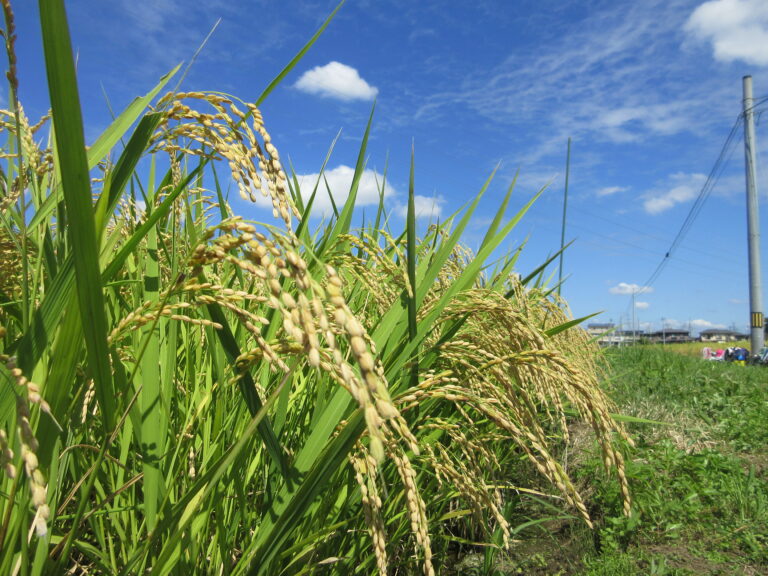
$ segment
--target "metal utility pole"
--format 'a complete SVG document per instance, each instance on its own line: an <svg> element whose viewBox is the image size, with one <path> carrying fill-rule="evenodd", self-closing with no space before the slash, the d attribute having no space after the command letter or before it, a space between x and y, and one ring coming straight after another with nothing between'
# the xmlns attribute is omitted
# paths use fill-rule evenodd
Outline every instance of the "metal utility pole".
<svg viewBox="0 0 768 576"><path fill-rule="evenodd" d="M571 137L568 138L567 151L564 198L563 215L561 234L561 241L559 261L559 273L557 291L558 296L560 296L562 283L563 267L563 255L565 242L566 218L568 192L571 145Z"/></svg>
<svg viewBox="0 0 768 576"><path fill-rule="evenodd" d="M751 352L756 355L764 345L764 320L762 300L760 253L760 239L756 166L756 143L754 123L754 105L751 76L744 76L743 81L743 108L745 132L745 152L747 203L749 278L750 292L750 337Z"/></svg>

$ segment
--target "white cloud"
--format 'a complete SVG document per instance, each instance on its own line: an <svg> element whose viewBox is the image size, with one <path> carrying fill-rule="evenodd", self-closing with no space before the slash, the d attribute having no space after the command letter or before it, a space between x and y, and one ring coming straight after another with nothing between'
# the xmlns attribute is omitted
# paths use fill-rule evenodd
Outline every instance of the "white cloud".
<svg viewBox="0 0 768 576"><path fill-rule="evenodd" d="M629 295L643 293L649 293L653 292L653 288L648 286L644 287L640 286L636 284L631 284L622 282L617 285L609 289L610 294L625 295Z"/></svg>
<svg viewBox="0 0 768 576"><path fill-rule="evenodd" d="M297 89L310 94L347 101L358 100L372 100L378 93L378 89L368 84L360 75L356 69L333 60L328 65L316 67L304 73L294 85Z"/></svg>
<svg viewBox="0 0 768 576"><path fill-rule="evenodd" d="M739 61L758 66L768 66L768 51L765 47L768 43L768 3L764 0L713 0L704 3L697 7L687 21L684 28L694 39L711 43L713 48L715 60L725 62Z"/></svg>
<svg viewBox="0 0 768 576"><path fill-rule="evenodd" d="M344 164L323 173L323 177L320 181L312 210L313 214L321 214L325 216L332 214L333 209L328 193L329 188L339 211L349 195L355 169ZM356 207L378 205L381 187L384 181L383 176L374 170L365 169L359 183L356 201ZM318 173L297 175L302 197L305 201L309 199L320 176ZM387 182L384 192L385 199L398 195L395 189Z"/></svg>
<svg viewBox="0 0 768 576"><path fill-rule="evenodd" d="M644 310L650 308L650 303L646 302L641 302L639 301L635 303L635 308L639 310Z"/></svg>
<svg viewBox="0 0 768 576"><path fill-rule="evenodd" d="M675 206L689 201L695 198L699 193L706 180L705 174L692 174L678 173L670 176L670 182L660 190L651 191L645 195L643 206L646 212L653 215L663 212Z"/></svg>
<svg viewBox="0 0 768 576"><path fill-rule="evenodd" d="M592 122L591 128L599 131L610 140L616 142L633 142L641 140L646 134L651 133L665 135L678 133L686 128L688 120L682 113L685 109L685 103L679 102L674 102L667 104L627 106L599 111Z"/></svg>
<svg viewBox="0 0 768 576"><path fill-rule="evenodd" d="M628 191L629 189L628 187L614 186L609 187L605 187L600 189L595 192L596 196L600 197L604 197L613 195L617 193Z"/></svg>
<svg viewBox="0 0 768 576"><path fill-rule="evenodd" d="M445 200L442 196L432 197L417 195L415 195L414 200L415 213L417 218L433 220L440 217ZM399 215L406 218L408 209L407 205L403 205L398 208Z"/></svg>
<svg viewBox="0 0 768 576"><path fill-rule="evenodd" d="M714 323L703 319L696 319L689 322L692 329L698 331L711 328L718 329L724 329L726 325Z"/></svg>

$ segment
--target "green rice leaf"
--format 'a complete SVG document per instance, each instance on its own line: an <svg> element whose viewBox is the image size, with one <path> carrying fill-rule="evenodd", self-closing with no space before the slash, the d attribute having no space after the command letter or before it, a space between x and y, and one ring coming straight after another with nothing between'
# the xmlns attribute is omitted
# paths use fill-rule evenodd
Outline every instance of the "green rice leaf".
<svg viewBox="0 0 768 576"><path fill-rule="evenodd" d="M63 191L69 222L68 230L74 256L76 286L90 370L94 378L97 398L102 410L105 431L111 431L116 423L116 392L113 387L107 340L107 327L97 245L97 238L91 196L89 172L72 50L63 0L40 1L40 12L46 67Z"/></svg>
<svg viewBox="0 0 768 576"><path fill-rule="evenodd" d="M572 320L549 329L544 332L545 336L551 337L556 335L580 324L602 313L598 312L587 316Z"/></svg>
<svg viewBox="0 0 768 576"><path fill-rule="evenodd" d="M206 306L211 320L223 326L216 333L229 361L234 365L241 352L230 326L220 306L215 303L211 303ZM284 477L288 477L290 473L290 468L283 449L280 443L268 417L264 416L258 424L258 430L270 455L279 468ZM238 385L250 413L253 417L262 409L263 404L250 373L244 372L238 380Z"/></svg>
<svg viewBox="0 0 768 576"><path fill-rule="evenodd" d="M177 65L172 71L162 77L158 84L148 93L144 96L133 100L129 105L109 126L88 149L87 154L89 170L93 169L117 144L135 122L150 103L178 71L181 65ZM30 222L29 227L34 228L51 216L61 197L55 189L36 211Z"/></svg>
<svg viewBox="0 0 768 576"><path fill-rule="evenodd" d="M561 253L571 245L574 241L573 240L567 244L551 256L543 263L537 267L524 278L520 281L524 285L528 285L531 281L540 276L553 261L558 258ZM507 293L507 297L511 297L513 293L511 291Z"/></svg>
<svg viewBox="0 0 768 576"><path fill-rule="evenodd" d="M407 263L408 281L410 285L410 293L406 291L405 296L407 300L408 316L408 338L412 343L416 338L418 329L417 322L416 275L416 264L417 256L416 233L415 194L414 176L415 168L414 151L412 147L409 183L409 190L406 229L407 233ZM419 369L418 358L418 345L412 352L410 360L410 388L418 386Z"/></svg>
<svg viewBox="0 0 768 576"><path fill-rule="evenodd" d="M317 256L322 256L325 251L336 243L336 241L340 235L348 233L350 228L360 182L362 178L365 168L365 159L375 108L375 103L372 108L359 151L354 173L348 196L344 206L333 227L328 233L324 235L320 246L317 250Z"/></svg>
<svg viewBox="0 0 768 576"><path fill-rule="evenodd" d="M257 100L256 105L260 106L263 102L301 60L322 34L327 27L347 0L342 0L331 13L316 32L295 56L270 83Z"/></svg>

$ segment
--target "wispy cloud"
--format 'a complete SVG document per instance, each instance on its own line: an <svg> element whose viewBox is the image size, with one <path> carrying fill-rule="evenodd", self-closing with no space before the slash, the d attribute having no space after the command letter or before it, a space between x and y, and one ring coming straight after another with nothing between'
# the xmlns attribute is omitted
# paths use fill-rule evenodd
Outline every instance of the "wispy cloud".
<svg viewBox="0 0 768 576"><path fill-rule="evenodd" d="M628 187L616 186L609 186L611 187L606 187L598 189L594 194L598 197L605 197L615 195L615 194L628 191L629 189Z"/></svg>
<svg viewBox="0 0 768 576"><path fill-rule="evenodd" d="M688 118L683 114L687 103L677 102L668 103L649 106L644 105L624 106L605 110L597 114L588 128L600 132L612 142L632 142L642 140L648 133L663 135L674 134L682 131L688 126Z"/></svg>
<svg viewBox="0 0 768 576"><path fill-rule="evenodd" d="M409 42L413 43L419 40L419 39L435 37L437 36L437 32L432 28L417 28L411 32L408 38Z"/></svg>
<svg viewBox="0 0 768 576"><path fill-rule="evenodd" d="M712 45L714 58L719 61L726 62L740 61L757 66L768 66L768 52L765 48L768 43L768 4L763 0L711 0L697 7L686 22L684 29L695 40L706 42Z"/></svg>
<svg viewBox="0 0 768 576"><path fill-rule="evenodd" d="M616 295L629 295L643 293L650 293L655 290L649 286L642 286L635 284L622 282L611 288L610 287L609 292Z"/></svg>
<svg viewBox="0 0 768 576"><path fill-rule="evenodd" d="M642 310L649 309L651 305L647 302L643 302L639 301L635 303L635 308L639 310Z"/></svg>
<svg viewBox="0 0 768 576"><path fill-rule="evenodd" d="M645 198L643 202L643 208L649 214L658 214L670 209L679 204L688 202L696 198L706 180L705 174L691 174L677 173L670 176L668 181L664 186L645 194Z"/></svg>
<svg viewBox="0 0 768 576"><path fill-rule="evenodd" d="M319 66L305 72L294 85L301 91L311 94L344 101L361 100L372 100L378 93L378 89L368 84L360 75L356 69L335 61L333 61L324 66Z"/></svg>
<svg viewBox="0 0 768 576"><path fill-rule="evenodd" d="M154 34L160 32L167 31L168 25L168 20L173 18L179 14L176 0L121 0L120 5L126 16L130 19L132 27L139 30L144 34Z"/></svg>
<svg viewBox="0 0 768 576"><path fill-rule="evenodd" d="M552 43L536 47L536 51L518 50L492 68L468 73L453 82L458 88L439 91L425 96L416 116L425 120L455 114L457 106L469 108L497 130L509 133L510 127L527 136L522 153L515 154L515 162L528 166L563 156L563 144L568 137L604 143L637 143L686 132L703 134L713 125L712 108L724 111L731 90L696 72L697 55L681 50L681 30L691 13L691 2L686 0L651 0L642 2L607 4L588 10L587 16L554 35Z"/></svg>

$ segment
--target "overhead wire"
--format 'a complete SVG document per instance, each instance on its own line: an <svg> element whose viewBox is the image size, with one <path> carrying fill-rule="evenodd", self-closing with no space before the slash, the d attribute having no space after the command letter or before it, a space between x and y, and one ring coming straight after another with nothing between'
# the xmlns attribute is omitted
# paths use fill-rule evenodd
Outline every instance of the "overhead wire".
<svg viewBox="0 0 768 576"><path fill-rule="evenodd" d="M697 198L672 242L669 249L664 255L651 275L639 290L633 291L632 298L628 303L627 310L631 307L636 296L650 291L652 287L666 266L699 215L705 203L723 172L732 154L731 147L745 115L745 110L737 116L737 117L704 184L701 189ZM768 95L754 100L750 110L756 112L760 106L768 101Z"/></svg>
<svg viewBox="0 0 768 576"><path fill-rule="evenodd" d="M666 243L667 239L659 235L663 229L660 227L646 226L644 230L590 211L574 206L573 211L587 216L593 218L601 220L615 227L631 231L643 238L656 242ZM704 255L708 256L712 254L712 250L687 246L680 246L680 248L694 253L698 255ZM728 253L725 248L719 249L715 249L724 256ZM658 231L659 234L652 234L648 232L649 229ZM578 224L572 224L572 226L578 227ZM587 225L582 228L588 229ZM659 251L654 251L657 255ZM591 233L593 229L589 229Z"/></svg>
<svg viewBox="0 0 768 576"><path fill-rule="evenodd" d="M742 121L743 114L740 114L735 121L706 180L701 189L695 201L668 249L653 272L637 293L640 294L647 291L656 281L700 214L705 203L723 172L732 152L731 147Z"/></svg>
<svg viewBox="0 0 768 576"><path fill-rule="evenodd" d="M640 245L621 238L598 232L593 229L578 223L572 223L571 227L577 229L583 230L587 232L593 237L603 238L609 240L612 245L620 244L634 249L639 252L644 252L653 256L653 260L657 259L660 253L658 249ZM722 274L730 272L721 267L712 266L711 264L703 264L700 262L694 262L679 257L675 257L676 262L688 265L706 268L713 272ZM597 244L603 248L605 248L605 244ZM704 254L704 251L699 252Z"/></svg>

